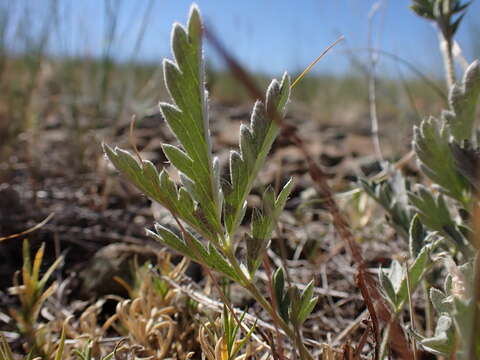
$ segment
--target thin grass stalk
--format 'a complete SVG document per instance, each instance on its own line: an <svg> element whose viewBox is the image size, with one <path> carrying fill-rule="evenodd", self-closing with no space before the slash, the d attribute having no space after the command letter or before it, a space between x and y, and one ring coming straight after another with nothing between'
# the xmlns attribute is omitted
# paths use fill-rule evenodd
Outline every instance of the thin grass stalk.
<svg viewBox="0 0 480 360"><path fill-rule="evenodd" d="M368 75L369 99L369 105L371 124L371 132L372 140L377 157L380 162L383 163L384 159L381 148L379 136L379 130L376 95L376 67L378 63L378 58L375 52L370 52L370 63ZM373 31L372 29L375 16L382 6L382 2L378 0L372 7L369 14L368 29L368 48L374 48L372 39L373 35Z"/></svg>

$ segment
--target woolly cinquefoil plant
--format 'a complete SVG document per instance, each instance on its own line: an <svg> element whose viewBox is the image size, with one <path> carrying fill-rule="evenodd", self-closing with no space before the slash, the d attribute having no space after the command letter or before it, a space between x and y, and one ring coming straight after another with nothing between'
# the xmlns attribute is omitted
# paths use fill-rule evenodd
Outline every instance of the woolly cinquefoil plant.
<svg viewBox="0 0 480 360"><path fill-rule="evenodd" d="M385 298L397 317L408 302L411 315L410 331L415 349L421 349L443 357L465 360L480 358L480 290L479 286L480 266L477 259L480 246L479 205L478 197L480 166L480 156L477 108L480 92L480 61L474 61L466 68L462 81L455 82L451 49L446 49L450 64L447 68L449 89L448 108L438 116L429 116L413 129L413 148L419 168L429 181L430 185L415 183L416 179L405 179L399 171L389 171L389 176L380 182L362 181L361 186L386 210L390 221L400 236L409 242L409 259L402 264L393 260L390 268L380 270L380 282ZM443 38L451 43L469 3L458 0L412 0L412 8L418 15L436 22ZM412 296L419 284L423 285L426 308L426 329L415 328Z"/></svg>
<svg viewBox="0 0 480 360"><path fill-rule="evenodd" d="M157 170L151 162L136 158L126 151L104 145L108 157L117 169L144 194L170 211L177 223L177 231L173 231L160 224L155 224L155 231L148 231L149 235L181 254L238 283L249 291L261 306L275 319L286 334L294 340L304 358L310 358L299 338L301 324L313 309L317 299L312 296L312 286L307 287L308 291L301 294L295 289L284 289L293 293L298 301L288 301L288 296L282 293L282 317L273 304L279 303L262 295L254 280L255 274L261 264L272 235L273 229L293 187L292 181L288 182L277 196L271 187L264 192L262 208L254 211L251 221L251 229L246 238L246 259L239 259L236 254L239 226L245 216L247 198L270 149L280 129L270 114L283 116L290 92L290 78L285 74L281 81L273 80L267 90L264 104L258 100L254 105L249 126L244 124L240 128L239 150L230 152L228 177L222 179L218 159L212 153L208 114L208 95L206 91L202 45L202 21L197 7L192 6L187 27L174 24L171 41L174 61L164 59L163 66L166 85L173 103L160 103L160 111L181 146L163 144L162 148L171 165L179 172L181 181L178 185L171 179L166 169Z"/></svg>

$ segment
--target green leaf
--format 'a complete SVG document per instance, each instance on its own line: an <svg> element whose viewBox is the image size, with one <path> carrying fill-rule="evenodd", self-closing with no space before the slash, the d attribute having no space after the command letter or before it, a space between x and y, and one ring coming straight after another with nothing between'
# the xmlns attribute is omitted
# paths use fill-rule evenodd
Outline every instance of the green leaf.
<svg viewBox="0 0 480 360"><path fill-rule="evenodd" d="M451 31L452 35L455 35L459 27L459 26L463 19L466 13L464 13L458 17L451 25Z"/></svg>
<svg viewBox="0 0 480 360"><path fill-rule="evenodd" d="M254 209L252 217L251 228L251 235L246 234L247 256L247 267L251 276L253 275L260 265L267 247L271 239L275 225L286 203L294 184L291 178L282 189L276 199L273 188L269 187L264 192L262 197L263 203L263 210Z"/></svg>
<svg viewBox="0 0 480 360"><path fill-rule="evenodd" d="M451 134L458 143L464 140L471 140L474 135L476 107L480 93L480 61L476 59L466 70L461 85L454 85L451 90L449 96L450 110L442 112L442 118L449 126ZM461 17L457 20L461 21Z"/></svg>
<svg viewBox="0 0 480 360"><path fill-rule="evenodd" d="M275 295L276 301L280 303L284 296L285 284L284 276L284 272L282 268L278 268L275 272L273 276L273 284Z"/></svg>
<svg viewBox="0 0 480 360"><path fill-rule="evenodd" d="M457 347L458 359L478 359L478 336L474 337L473 338L475 322L478 318L474 307L478 307L478 305L474 299L461 299L454 295L453 301L454 305L453 318L458 339ZM473 356L467 356L470 352L470 346L474 345L475 348Z"/></svg>
<svg viewBox="0 0 480 360"><path fill-rule="evenodd" d="M298 315L300 311L300 302L301 304L300 294L299 290L297 286L293 285L288 290L289 297L291 301L290 303L289 312L289 316L292 323L297 326L300 325Z"/></svg>
<svg viewBox="0 0 480 360"><path fill-rule="evenodd" d="M310 315L315 307L318 301L318 297L315 297L311 299L302 307L300 312L299 315L298 314L300 324L303 324Z"/></svg>
<svg viewBox="0 0 480 360"><path fill-rule="evenodd" d="M419 254L415 259L412 265L409 266L408 271L409 280L411 293L413 293L419 284L423 276L431 266L431 263L429 255L430 253L430 246L424 246L421 250ZM404 270L404 276L397 291L397 304L399 311L408 298L408 284L405 272Z"/></svg>
<svg viewBox="0 0 480 360"><path fill-rule="evenodd" d="M247 195L249 194L259 171L279 131L278 127L274 120L268 115L274 113L283 116L290 92L290 78L285 74L280 83L274 79L267 89L266 106L259 101L256 102L251 117L250 125L242 124L240 131L240 152L232 151L230 154L230 183L224 187L225 199L225 204L224 219L228 234L232 236L242 220L244 213L244 208Z"/></svg>
<svg viewBox="0 0 480 360"><path fill-rule="evenodd" d="M429 338L424 338L420 343L423 348L428 351L434 354L442 356L447 356L452 353L455 343L455 339L454 332L452 324L452 320L448 315L443 315L438 319L437 323L434 336Z"/></svg>
<svg viewBox="0 0 480 360"><path fill-rule="evenodd" d="M239 277L235 271L232 267L210 242L208 245L208 255L206 259L206 263L212 268L222 273L227 276L231 279L241 283Z"/></svg>
<svg viewBox="0 0 480 360"><path fill-rule="evenodd" d="M170 178L167 172L163 169L159 174L153 164L149 161L144 160L142 166L129 152L119 149L112 150L108 145L104 144L104 150L110 160L119 171L143 193L150 198L163 206L176 216L183 220L198 231L207 238L211 239L215 239L215 230L202 212L202 209L196 208L189 192L184 188L177 189L177 187ZM171 156L172 153L179 154L172 147L168 147L168 151Z"/></svg>
<svg viewBox="0 0 480 360"><path fill-rule="evenodd" d="M403 306L408 299L408 281L410 284L410 289L413 294L422 277L430 267L430 260L429 256L430 250L430 246L424 246L413 263L408 269L408 279L407 278L406 268L397 261L393 261L387 273L382 269L380 269L379 276L380 283L384 294L391 304L394 311L398 312L402 310Z"/></svg>
<svg viewBox="0 0 480 360"><path fill-rule="evenodd" d="M457 170L455 163L449 144L449 131L445 123L444 123L432 117L423 121L419 127L415 126L414 131L413 147L419 160L421 170L433 181L440 186L440 190L449 196L463 203L465 202L465 195L469 190L469 186L466 180Z"/></svg>
<svg viewBox="0 0 480 360"><path fill-rule="evenodd" d="M156 223L154 232L147 230L147 234L162 243L181 254L190 258L195 261L208 266L212 269L222 273L233 280L239 281L238 276L232 267L211 243L208 244L208 251L194 235L188 232L184 236L184 240L180 239L178 236L168 229Z"/></svg>
<svg viewBox="0 0 480 360"><path fill-rule="evenodd" d="M432 20L435 18L433 12L433 3L427 0L413 0L411 5L410 6L411 10L412 10L419 16Z"/></svg>
<svg viewBox="0 0 480 360"><path fill-rule="evenodd" d="M299 324L303 324L309 315L310 315L318 301L318 297L313 297L314 284L312 279L306 287L302 292L300 296L301 301L300 304L300 309L298 314L298 318Z"/></svg>
<svg viewBox="0 0 480 360"><path fill-rule="evenodd" d="M410 193L410 200L412 204L417 211L421 222L431 229L436 231L443 232L446 227L450 227L454 228L456 224L453 219L447 206L444 197L440 194L433 195L428 189L423 186L418 186L418 191L415 193Z"/></svg>
<svg viewBox="0 0 480 360"><path fill-rule="evenodd" d="M292 178L290 178L286 184L284 186L277 197L275 201L274 209L274 213L273 214L275 218L278 218L283 210L288 199L294 186L294 183Z"/></svg>
<svg viewBox="0 0 480 360"><path fill-rule="evenodd" d="M168 229L159 224L155 224L155 232L147 230L147 235L164 244L181 254L190 258L198 261L200 260L190 247L174 233Z"/></svg>
<svg viewBox="0 0 480 360"><path fill-rule="evenodd" d="M194 167L193 160L185 153L177 147L169 144L162 144L162 149L167 158L174 167L185 175L190 178L194 177Z"/></svg>
<svg viewBox="0 0 480 360"><path fill-rule="evenodd" d="M398 170L391 169L388 173L392 174L385 180L377 183L361 179L360 181L360 185L366 193L382 206L387 213L392 224L399 234L406 239L408 239L409 229L412 215L408 203L408 196L409 184L403 176Z"/></svg>
<svg viewBox="0 0 480 360"><path fill-rule="evenodd" d="M221 189L214 170L214 160L212 156L208 122L207 93L205 87L201 34L202 34L202 25L198 9L193 5L190 14L187 29L178 24L174 25L172 33L172 49L175 61L165 60L163 64L166 86L174 104L160 103L160 109L163 116L185 151L185 154L177 148L165 146L167 156L174 166L188 178L188 184L183 182L191 196L197 201L206 221L215 233L222 234L220 221L222 201Z"/></svg>
<svg viewBox="0 0 480 360"><path fill-rule="evenodd" d="M432 287L429 294L430 296L430 302L431 300L433 306L438 314L451 314L453 310L453 305L451 299L450 299L441 291L437 289Z"/></svg>
<svg viewBox="0 0 480 360"><path fill-rule="evenodd" d="M392 283L389 277L382 268L381 270L380 268L379 277L380 284L384 294L389 301L393 308L395 309L397 305L397 297Z"/></svg>
<svg viewBox="0 0 480 360"><path fill-rule="evenodd" d="M420 254L421 250L425 244L425 240L427 233L420 220L417 214L412 219L409 231L409 250L411 257L416 258Z"/></svg>
<svg viewBox="0 0 480 360"><path fill-rule="evenodd" d="M480 149L473 146L472 142L465 140L460 145L455 142L451 142L450 146L455 163L455 165L458 170L468 181L471 187L477 191L480 191L480 181L477 175L480 170Z"/></svg>
<svg viewBox="0 0 480 360"><path fill-rule="evenodd" d="M452 240L454 245L469 259L472 255L472 250L470 245L457 224L453 219L444 198L441 194L434 195L423 186L418 186L418 192L409 194L410 200L415 209L418 211L418 215L423 224L431 229L439 232L449 239Z"/></svg>
<svg viewBox="0 0 480 360"><path fill-rule="evenodd" d="M405 278L405 270L403 266L396 260L393 260L390 267L388 274L388 276L392 284L395 293L398 293L402 284L402 283Z"/></svg>
<svg viewBox="0 0 480 360"><path fill-rule="evenodd" d="M143 193L155 201L170 209L174 208L174 204L171 203L171 196L170 196L172 189L163 189L167 191L160 191L161 188L159 175L153 164L149 161L145 161L140 165L136 159L128 152L118 148L112 149L108 145L104 144L104 150L107 156L114 166L132 183Z"/></svg>
<svg viewBox="0 0 480 360"><path fill-rule="evenodd" d="M285 287L284 272L282 268L278 268L274 274L272 279L275 296L276 301L277 311L284 321L288 322L289 318L290 296L289 292L285 292Z"/></svg>

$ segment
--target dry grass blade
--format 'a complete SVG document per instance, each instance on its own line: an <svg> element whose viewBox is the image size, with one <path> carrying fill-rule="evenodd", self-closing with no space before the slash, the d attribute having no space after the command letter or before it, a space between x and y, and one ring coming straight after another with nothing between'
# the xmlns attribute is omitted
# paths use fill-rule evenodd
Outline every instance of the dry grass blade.
<svg viewBox="0 0 480 360"><path fill-rule="evenodd" d="M0 242L3 241L12 239L17 238L21 236L23 236L33 232L39 229L49 222L53 217L56 214L52 212L52 213L47 216L44 220L30 228L22 232L3 237L0 237Z"/></svg>
<svg viewBox="0 0 480 360"><path fill-rule="evenodd" d="M320 60L335 46L344 39L344 36L342 35L333 43L326 48L313 62L309 64L301 74L295 79L291 85L291 88L294 88L303 78Z"/></svg>

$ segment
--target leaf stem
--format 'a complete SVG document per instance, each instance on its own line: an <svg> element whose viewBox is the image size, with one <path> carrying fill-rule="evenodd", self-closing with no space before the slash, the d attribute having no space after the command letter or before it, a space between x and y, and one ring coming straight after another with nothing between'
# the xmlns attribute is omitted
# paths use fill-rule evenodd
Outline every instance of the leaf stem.
<svg viewBox="0 0 480 360"><path fill-rule="evenodd" d="M277 316L275 310L254 284L251 279L246 276L233 252L229 249L228 251L225 251L225 255L236 272L240 280L240 284L249 292L265 311L267 311L272 318L277 320L280 327L285 333L297 346L302 360L313 360L313 359L308 350L300 339L296 335L295 333L282 318Z"/></svg>

